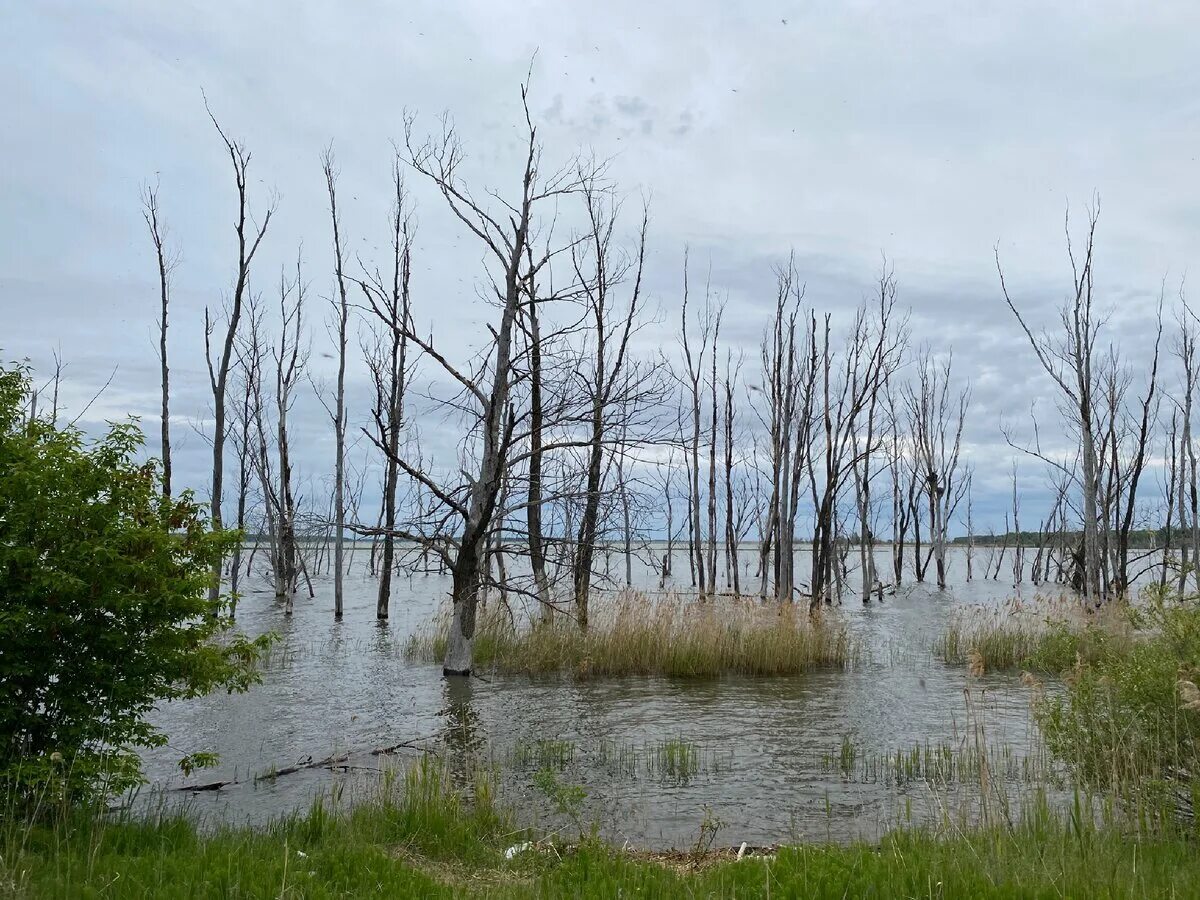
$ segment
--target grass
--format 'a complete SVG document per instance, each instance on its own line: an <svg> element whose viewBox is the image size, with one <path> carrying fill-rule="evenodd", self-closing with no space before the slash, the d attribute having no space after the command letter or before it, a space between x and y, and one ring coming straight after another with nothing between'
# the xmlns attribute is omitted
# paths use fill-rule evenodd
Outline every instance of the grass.
<svg viewBox="0 0 1200 900"><path fill-rule="evenodd" d="M573 741L558 739L523 740L517 742L508 755L507 764L512 768L522 770L530 770L551 769L559 771L565 770L575 758L576 747Z"/></svg>
<svg viewBox="0 0 1200 900"><path fill-rule="evenodd" d="M588 837L573 845L552 845L516 828L510 815L498 803L486 776L456 787L445 768L429 762L382 786L377 800L341 815L322 805L265 829L227 828L206 832L179 818L114 822L78 814L43 824L4 822L0 859L0 894L17 897L310 898L387 896L436 897L876 897L1126 897L1191 895L1200 881L1200 861L1193 842L1180 833L1145 838L1135 831L1094 825L1086 812L1060 818L1045 805L1031 806L1016 824L970 832L907 831L894 833L879 844L817 845L753 851L738 862L731 850L649 853L615 849Z"/></svg>
<svg viewBox="0 0 1200 900"><path fill-rule="evenodd" d="M858 658L861 648L845 626L829 611L814 615L794 605L764 605L754 601L723 598L709 602L669 597L654 600L641 593L626 593L593 604L588 631L584 632L564 616L549 625L522 621L493 605L480 612L474 643L474 662L479 669L509 674L566 675L581 679L655 675L678 677L710 677L723 675L772 676L794 675L818 668L847 668ZM444 656L449 619L443 615L409 642L408 656L438 662Z"/></svg>
<svg viewBox="0 0 1200 900"><path fill-rule="evenodd" d="M949 664L967 666L972 675L1023 670L1058 676L1067 671L1081 659L1090 661L1111 650L1124 651L1131 646L1133 638L1128 607L1116 603L1098 612L1087 612L1077 600L1039 600L1029 604L1015 600L998 609L975 608L954 613L934 647L935 654Z"/></svg>
<svg viewBox="0 0 1200 900"><path fill-rule="evenodd" d="M822 761L825 771L838 773L843 780L865 784L902 785L921 782L936 786L959 784L977 784L993 778L1012 783L1059 787L1064 785L1061 767L1044 746L1038 745L1023 753L1006 744L988 744L975 736L956 742L921 742L887 751L870 751L857 745L846 736L835 751L824 754Z"/></svg>
<svg viewBox="0 0 1200 900"><path fill-rule="evenodd" d="M1046 617L1043 610L1015 609L955 618L943 638L939 653L949 662L966 663L974 676L989 670L1026 668L1022 681L1032 689L1033 710L1045 745L1081 789L1106 795L1143 829L1167 827L1174 821L1193 822L1200 799L1200 652L1200 607L1164 589L1153 587L1144 591L1136 604L1113 604L1098 612L1084 612L1077 602ZM1058 680L1049 691L1033 672L1047 673Z"/></svg>

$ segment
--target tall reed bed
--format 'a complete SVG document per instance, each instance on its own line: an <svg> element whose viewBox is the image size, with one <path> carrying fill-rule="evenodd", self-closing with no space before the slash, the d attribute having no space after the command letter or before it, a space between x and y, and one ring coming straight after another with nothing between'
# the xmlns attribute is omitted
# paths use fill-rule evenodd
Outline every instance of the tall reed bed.
<svg viewBox="0 0 1200 900"><path fill-rule="evenodd" d="M582 679L645 675L696 677L727 675L768 676L792 675L819 668L847 668L859 657L862 647L836 615L822 611L811 615L806 608L723 598L705 602L672 596L653 598L641 593L624 593L594 602L587 632L565 615L550 623L533 622L493 604L479 614L473 654L477 667L510 674L563 674ZM443 657L449 618L443 614L408 643L409 656L436 662Z"/></svg>
<svg viewBox="0 0 1200 900"><path fill-rule="evenodd" d="M1115 604L1098 611L1085 609L1078 599L1055 599L1037 598L1031 602L1013 600L998 608L975 607L953 612L945 629L934 645L934 653L950 665L966 665L973 675L1025 669L1058 676L1076 664L1078 658L1093 659L1112 649L1129 648L1133 638L1129 608L1122 604Z"/></svg>

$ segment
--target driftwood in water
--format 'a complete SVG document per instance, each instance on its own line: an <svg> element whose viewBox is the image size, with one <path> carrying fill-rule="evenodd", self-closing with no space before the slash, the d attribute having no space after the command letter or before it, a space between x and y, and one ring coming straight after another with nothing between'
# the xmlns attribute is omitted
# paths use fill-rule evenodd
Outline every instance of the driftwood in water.
<svg viewBox="0 0 1200 900"><path fill-rule="evenodd" d="M276 769L272 769L254 776L252 781L256 783L305 770L321 768L331 768L345 764L351 758L348 752L336 756L331 755L319 760L314 760L310 756L296 764ZM216 791L227 786L241 783L240 779L218 781L197 785L185 785L173 790L191 792Z"/></svg>
<svg viewBox="0 0 1200 900"><path fill-rule="evenodd" d="M455 729L451 728L446 728L428 735L412 738L393 745L377 748L371 751L371 755L375 756L392 754L402 749L412 749L428 753L436 752L424 747L417 746L419 742L429 740L439 737Z"/></svg>

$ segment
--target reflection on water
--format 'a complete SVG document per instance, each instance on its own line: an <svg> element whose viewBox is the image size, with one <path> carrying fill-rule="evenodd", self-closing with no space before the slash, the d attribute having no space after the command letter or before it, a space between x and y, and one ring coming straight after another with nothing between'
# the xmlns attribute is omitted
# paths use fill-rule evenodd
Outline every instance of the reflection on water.
<svg viewBox="0 0 1200 900"><path fill-rule="evenodd" d="M558 778L588 791L583 813L611 838L642 845L685 846L694 843L706 806L725 824L721 841L766 844L785 840L872 837L896 822L976 813L979 782L952 779L933 788L927 780L880 777L881 761L923 746L963 754L981 743L1006 747L1014 760L1037 756L1038 740L1030 718L1028 691L1010 677L973 678L932 658L929 646L956 604L999 603L1015 592L1005 581L961 582L943 593L924 585L910 587L872 607L849 601L840 612L868 645L869 656L851 671L819 672L789 678L684 680L640 678L578 683L557 679L497 678L444 680L439 666L405 660L405 638L430 619L449 586L435 575L396 579L391 622L376 624L373 585L360 560L349 574L344 621L332 621L332 581L318 580L316 599L298 598L290 620L267 590L245 596L239 608L239 625L251 634L273 629L281 635L262 685L241 696L216 695L166 706L155 714L171 745L145 754L151 783L198 816L257 823L306 805L314 797L372 777L378 767L415 759L423 751L408 746L386 755L371 752L408 741L443 754L453 775L469 782L472 765L497 764L503 794L530 818L551 819L554 813L533 782L539 758L522 749L551 740ZM255 783L255 773L348 753L346 771L312 768ZM213 750L222 756L217 769L185 779L176 766L182 754ZM236 782L220 791L191 794L170 791L180 785L225 780ZM672 754L681 747L697 764L681 778ZM952 576L962 570L961 550L953 552ZM654 586L654 575L643 569L638 578ZM1001 789L1023 789L1018 776Z"/></svg>

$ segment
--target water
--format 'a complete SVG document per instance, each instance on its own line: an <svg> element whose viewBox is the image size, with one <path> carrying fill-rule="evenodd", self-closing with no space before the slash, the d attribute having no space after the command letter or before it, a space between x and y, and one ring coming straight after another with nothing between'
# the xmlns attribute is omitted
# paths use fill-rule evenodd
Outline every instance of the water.
<svg viewBox="0 0 1200 900"><path fill-rule="evenodd" d="M559 779L587 790L582 816L611 839L640 846L681 847L694 845L704 817L723 822L720 842L765 845L787 840L874 838L893 824L979 814L979 787L968 780L933 786L921 779L899 784L885 774L862 772L862 757L933 743L968 749L980 741L1007 747L1017 759L1037 752L1029 691L1010 676L972 677L933 658L929 647L956 606L999 604L1016 593L1008 582L962 580L964 551L951 550L953 585L943 593L927 585L908 586L881 604L864 607L855 599L837 611L868 646L866 659L849 671L824 671L788 678L695 680L632 678L585 683L516 677L446 681L436 665L405 660L405 639L428 621L446 597L449 579L431 574L396 579L390 621L380 626L374 616L375 588L360 550L347 579L344 620L333 622L331 579L316 579L316 599L300 596L289 619L263 583L239 604L238 625L250 635L272 630L282 636L261 685L242 695L219 695L165 705L154 714L171 743L144 756L152 789L141 798L161 797L208 821L263 822L309 804L316 795L367 790L381 767L419 758L420 748L379 756L370 751L427 736L417 744L460 764L468 760L496 765L504 793L532 823L563 823L534 784L539 740L564 741L554 765ZM663 741L687 741L698 772L664 772L658 760ZM178 768L179 757L199 750L220 753L219 766L185 777ZM311 768L273 779L253 779L273 769L342 755L337 769ZM217 781L237 782L213 792L179 792L177 787ZM836 762L846 741L855 748L857 762L843 773ZM1000 788L1014 796L1029 787L1015 777ZM655 576L643 565L634 580L655 588Z"/></svg>

